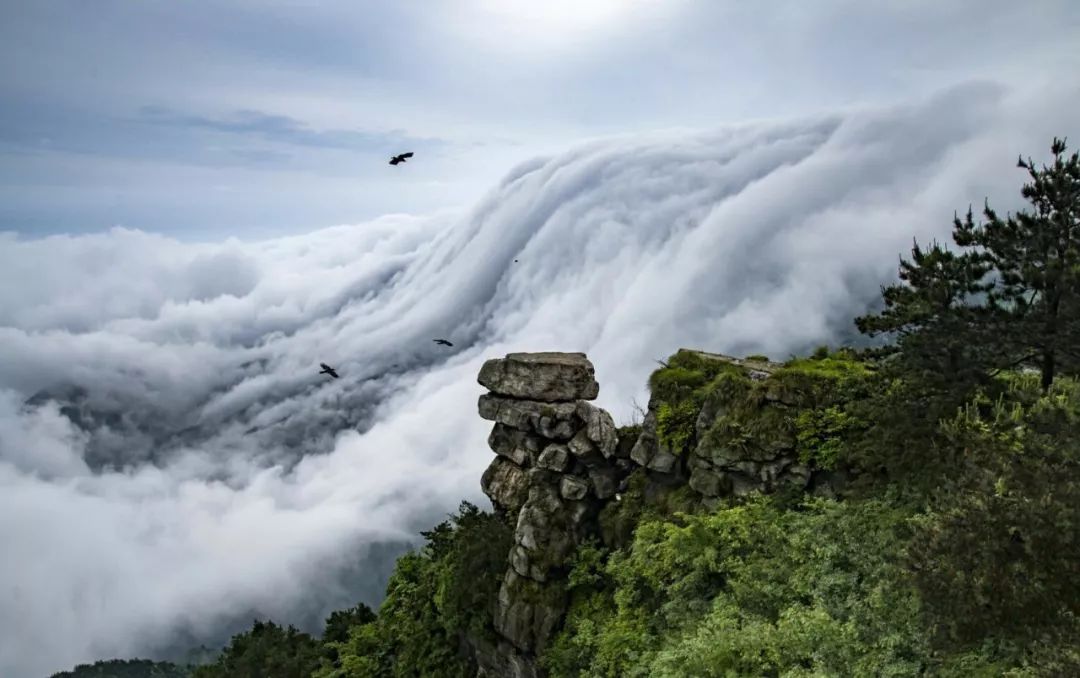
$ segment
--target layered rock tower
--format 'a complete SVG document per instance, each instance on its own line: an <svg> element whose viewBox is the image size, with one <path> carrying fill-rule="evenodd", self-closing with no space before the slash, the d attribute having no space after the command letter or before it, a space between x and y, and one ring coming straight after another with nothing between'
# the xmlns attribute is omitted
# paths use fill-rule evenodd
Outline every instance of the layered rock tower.
<svg viewBox="0 0 1080 678"><path fill-rule="evenodd" d="M514 541L495 611L494 628L502 639L496 647L477 652L481 676L537 676L533 657L542 651L557 629L566 609L564 580L568 569L567 561L581 541L596 531L596 517L605 502L615 495L618 484L634 464L620 455L615 425L610 413L587 402L596 398L599 390L592 365L583 353L514 353L485 362L477 380L491 392L479 397L480 416L496 423L487 441L497 456L482 477L482 487L497 510L514 518Z"/></svg>
<svg viewBox="0 0 1080 678"><path fill-rule="evenodd" d="M490 391L479 398L480 416L495 423L487 442L497 455L482 477L482 488L497 510L514 524L514 537L494 611L493 626L498 640L470 639L480 678L541 678L536 660L561 626L568 605L566 579L572 554L589 536L615 537L600 530L599 513L610 502L618 500L632 472L639 471L644 481L638 501L688 487L702 507L715 506L726 498L773 492L784 487L831 496L846 483L846 472L824 471L800 461L793 418L802 409L814 407L814 376L761 357L742 358L682 349L675 355L711 367L727 386L713 388L694 409L692 418L681 423L680 436L663 435L662 418L671 419L672 405L653 392L642 425L618 432L610 413L589 403L599 392L592 365L583 353L515 353L485 362L477 380Z"/></svg>

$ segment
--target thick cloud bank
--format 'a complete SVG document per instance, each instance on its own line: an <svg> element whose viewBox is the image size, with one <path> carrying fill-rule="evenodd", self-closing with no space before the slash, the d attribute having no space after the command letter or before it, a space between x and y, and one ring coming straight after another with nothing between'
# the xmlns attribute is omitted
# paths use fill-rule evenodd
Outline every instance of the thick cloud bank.
<svg viewBox="0 0 1080 678"><path fill-rule="evenodd" d="M472 210L421 217L397 216L261 243L186 244L136 231L28 240L0 234L0 608L0 676L39 676L89 659L150 653L182 637L205 641L246 614L301 621L378 592L382 576L370 545L400 544L464 497L480 502L479 475L492 456L484 443L488 426L475 413L477 370L484 359L514 350L585 350L597 366L601 403L625 422L655 360L682 346L783 356L848 335L852 317L872 302L912 239L947 235L952 212L990 196L1001 209L1016 205L1021 174L1012 167L1017 153L1042 154L1052 134L1066 134L1080 96L1066 91L1033 107L1020 93L979 84L906 106L823 115L805 120L594 142L555 158L524 162ZM340 381L317 374L320 360L339 368ZM436 336L454 341L452 350L432 343Z"/></svg>

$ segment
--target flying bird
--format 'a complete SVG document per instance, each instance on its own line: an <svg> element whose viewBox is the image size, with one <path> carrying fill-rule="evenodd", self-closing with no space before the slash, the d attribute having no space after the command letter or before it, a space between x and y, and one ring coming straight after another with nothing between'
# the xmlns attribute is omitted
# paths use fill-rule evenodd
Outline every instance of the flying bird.
<svg viewBox="0 0 1080 678"><path fill-rule="evenodd" d="M409 158L413 157L413 152L407 152L392 157L388 164L395 165L405 162Z"/></svg>
<svg viewBox="0 0 1080 678"><path fill-rule="evenodd" d="M340 378L335 369L331 367L324 363L320 363L322 368L319 373L322 374L327 374L331 376L336 379Z"/></svg>
<svg viewBox="0 0 1080 678"><path fill-rule="evenodd" d="M453 345L451 342L445 339L433 339L434 343L441 345L449 346L452 347Z"/></svg>

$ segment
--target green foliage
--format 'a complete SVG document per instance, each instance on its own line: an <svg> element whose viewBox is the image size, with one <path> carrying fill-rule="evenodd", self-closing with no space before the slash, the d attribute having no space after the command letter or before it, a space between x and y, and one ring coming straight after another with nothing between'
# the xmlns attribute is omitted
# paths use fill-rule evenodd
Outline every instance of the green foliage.
<svg viewBox="0 0 1080 678"><path fill-rule="evenodd" d="M764 397L800 407L815 407L860 397L866 392L868 380L874 375L872 368L864 361L848 352L839 352L818 358L794 358L772 373L771 377L760 385L760 392Z"/></svg>
<svg viewBox="0 0 1080 678"><path fill-rule="evenodd" d="M696 512L701 507L700 496L686 485L649 484L648 475L644 469L638 469L628 477L626 490L622 493L619 500L610 502L601 510L598 518L601 541L607 546L617 548L625 547L631 542L634 531L642 520L670 520L675 514Z"/></svg>
<svg viewBox="0 0 1080 678"><path fill-rule="evenodd" d="M656 410L656 432L659 442L674 454L681 455L687 452L696 434L695 424L700 408L693 400L684 400L673 405L663 401Z"/></svg>
<svg viewBox="0 0 1080 678"><path fill-rule="evenodd" d="M52 678L186 678L190 675L188 667L183 667L167 662L157 662L140 659L127 660L113 659L105 661L98 661L93 664L84 664L76 666L72 671L60 672L53 674Z"/></svg>
<svg viewBox="0 0 1080 678"><path fill-rule="evenodd" d="M796 358L771 371L769 378L753 382L743 376L722 375L711 383L706 403L720 415L704 435L702 445L714 457L772 459L777 450L797 450L803 462L826 468L852 464L854 455L849 449L850 441L870 427L870 420L856 411L855 405L867 397L876 378L874 370L851 352L822 353L819 358Z"/></svg>
<svg viewBox="0 0 1080 678"><path fill-rule="evenodd" d="M400 557L387 588L387 595L375 622L352 628L348 642L338 645L339 666L327 667L317 675L365 678L379 676L467 676L470 668L456 650L458 642L447 634L435 602L437 591L436 561L424 551Z"/></svg>
<svg viewBox="0 0 1080 678"><path fill-rule="evenodd" d="M858 318L855 322L860 331L871 336L884 335L896 342L896 365L910 378L920 379L940 392L965 391L985 379L994 356L986 349L985 322L987 311L982 301L992 285L985 280L990 271L988 266L972 254L956 254L935 242L926 250L916 242L911 249L911 261L901 259L899 275L901 282L883 289L884 311Z"/></svg>
<svg viewBox="0 0 1080 678"><path fill-rule="evenodd" d="M1040 397L1041 383L1031 379L1012 379L1007 394L989 405L984 398L976 399L943 427L958 460L952 477L934 496L931 510L917 520L918 530L911 547L912 570L944 647L968 647L991 635L1020 642L1053 639L1064 633L1075 634L1080 610L1080 420L1080 386L1075 381L1058 379L1048 394Z"/></svg>
<svg viewBox="0 0 1080 678"><path fill-rule="evenodd" d="M324 665L340 666L340 658L339 649L342 643L348 641L351 629L375 621L376 615L368 606L359 602L355 607L345 610L333 611L326 621L322 641Z"/></svg>
<svg viewBox="0 0 1080 678"><path fill-rule="evenodd" d="M631 549L611 553L601 572L593 551L578 560L572 578L592 584L587 591L578 591L564 629L543 660L554 676L893 675L914 675L930 656L927 635L918 624L919 598L904 582L899 567L906 533L906 515L881 502L843 503L819 500L808 503L799 511L782 511L766 499L675 522L651 521L640 524Z"/></svg>
<svg viewBox="0 0 1080 678"><path fill-rule="evenodd" d="M333 611L326 622L323 636L323 640L327 642L342 642L348 638L350 628L372 622L376 619L375 613L366 604L360 603L352 609Z"/></svg>
<svg viewBox="0 0 1080 678"><path fill-rule="evenodd" d="M251 630L236 635L215 662L196 668L191 675L195 678L260 678L271 675L282 678L307 678L318 667L321 648L317 640L291 626L284 628L271 622L256 621Z"/></svg>
<svg viewBox="0 0 1080 678"><path fill-rule="evenodd" d="M1027 171L1030 181L1022 187L1022 195L1031 205L1031 211L1022 210L1002 220L988 205L983 209L987 222L976 227L969 212L965 222L956 221L954 235L957 244L973 251L973 255L996 275L988 296L988 306L993 312L997 331L989 337L991 346L1010 360L1010 365L1022 364L1033 365L1040 371L1042 389L1046 391L1063 367L1073 374L1080 363L1080 154L1065 155L1066 141L1055 138L1051 145L1053 164L1038 169L1031 160L1019 160L1018 166Z"/></svg>
<svg viewBox="0 0 1080 678"><path fill-rule="evenodd" d="M1041 387L1046 391L1059 373L1075 373L1080 360L1080 155L1065 156L1065 141L1054 139L1051 149L1054 160L1049 167L1036 168L1030 160L1018 163L1032 179L1021 191L1033 208L1002 219L987 205L983 211L987 222L976 225L970 208L964 219L954 218L953 241L963 251L955 253L935 243L928 249L913 245L911 261L901 260L900 283L883 289L884 311L856 319L859 330L872 336L881 334L895 340L899 368L941 392L966 391L984 382L994 371L1024 365L1035 366L1041 373Z"/></svg>
<svg viewBox="0 0 1080 678"><path fill-rule="evenodd" d="M690 398L702 398L704 394L701 389L724 373L742 375L742 368L722 359L708 357L694 351L680 350L670 358L662 369L657 370L650 376L649 387L653 397L662 402L674 403Z"/></svg>
<svg viewBox="0 0 1080 678"><path fill-rule="evenodd" d="M511 545L511 529L504 519L494 514L484 513L468 502L462 502L457 514L423 534L427 542L421 551L400 557L387 588L387 595L375 619L365 621L362 611L344 640L326 643L329 649L318 676L325 678L363 678L379 676L462 677L476 673L463 649L462 641L466 635L478 639L489 635L495 597L506 566L506 557Z"/></svg>
<svg viewBox="0 0 1080 678"><path fill-rule="evenodd" d="M490 630L495 598L505 570L507 556L512 544L512 531L510 525L498 515L482 512L469 502L462 502L458 515L452 518L453 534L445 553L438 561L437 574L438 583L435 601L448 634L468 633L473 637L485 636Z"/></svg>
<svg viewBox="0 0 1080 678"><path fill-rule="evenodd" d="M598 519L603 543L619 547L629 543L642 515L648 509L645 494L645 487L648 481L647 475L644 469L637 469L628 477L626 490L622 493L619 501L609 502L601 511Z"/></svg>
<svg viewBox="0 0 1080 678"><path fill-rule="evenodd" d="M849 460L847 453L847 441L853 432L865 430L870 424L839 405L832 405L828 407L801 411L795 418L797 448L800 461L818 468L835 469L841 460Z"/></svg>
<svg viewBox="0 0 1080 678"><path fill-rule="evenodd" d="M619 427L616 432L617 444L617 456L621 458L628 458L643 429L642 425L640 423Z"/></svg>

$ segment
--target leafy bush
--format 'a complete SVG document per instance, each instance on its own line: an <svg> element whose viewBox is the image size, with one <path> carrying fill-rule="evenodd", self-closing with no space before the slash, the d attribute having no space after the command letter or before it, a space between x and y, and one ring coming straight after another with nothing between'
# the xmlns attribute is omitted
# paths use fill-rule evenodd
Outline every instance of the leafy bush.
<svg viewBox="0 0 1080 678"><path fill-rule="evenodd" d="M918 594L903 580L900 561L907 532L906 514L881 502L841 503L823 500L810 501L799 511L783 511L767 500L676 520L642 522L630 550L611 552L601 570L594 550L579 557L571 579L590 584L577 591L566 626L544 660L554 676L691 676L762 675L913 675L929 657L928 634L920 627Z"/></svg>
<svg viewBox="0 0 1080 678"><path fill-rule="evenodd" d="M656 416L656 434L660 443L674 454L683 455L689 450L690 446L696 435L695 424L700 407L690 399L673 405L666 402L661 403L657 409Z"/></svg>
<svg viewBox="0 0 1080 678"><path fill-rule="evenodd" d="M918 529L911 547L912 566L940 641L945 647L968 647L991 635L1021 641L1052 640L1063 634L1075 634L1080 610L1080 384L1059 377L1045 397L1035 377L1009 380L1008 393L989 406L984 398L976 399L943 427L956 459L953 477L934 494L931 510L917 521Z"/></svg>
<svg viewBox="0 0 1080 678"><path fill-rule="evenodd" d="M375 619L353 625L346 640L328 643L334 654L316 675L325 678L361 678L378 676L463 677L476 673L464 648L465 635L477 638L489 635L495 598L506 564L506 557L511 545L511 528L499 515L482 512L469 502L462 502L457 514L423 534L427 542L419 552L407 554L399 559L387 588L387 595Z"/></svg>
<svg viewBox="0 0 1080 678"><path fill-rule="evenodd" d="M319 665L321 651L319 642L308 634L299 631L291 626L284 628L271 622L256 621L251 630L236 635L215 662L196 668L192 674L193 678L262 678L270 675L282 678L307 678Z"/></svg>
<svg viewBox="0 0 1080 678"><path fill-rule="evenodd" d="M190 669L167 662L156 662L149 660L137 659L127 660L113 659L104 661L98 661L93 664L82 664L77 666L71 671L55 673L51 678L188 678Z"/></svg>

